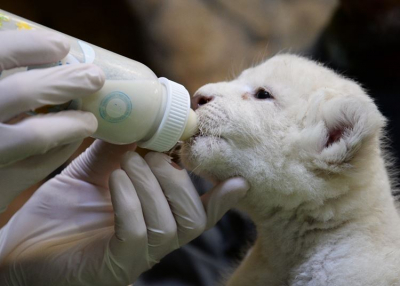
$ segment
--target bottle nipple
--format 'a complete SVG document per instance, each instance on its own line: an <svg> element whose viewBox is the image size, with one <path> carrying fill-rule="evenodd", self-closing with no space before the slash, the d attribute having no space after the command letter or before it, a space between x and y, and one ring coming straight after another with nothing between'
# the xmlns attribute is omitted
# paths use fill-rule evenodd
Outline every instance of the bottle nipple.
<svg viewBox="0 0 400 286"><path fill-rule="evenodd" d="M179 140L182 141L184 141L188 139L192 136L198 131L198 127L197 116L195 112L191 109L189 111L189 116L186 125L182 134Z"/></svg>

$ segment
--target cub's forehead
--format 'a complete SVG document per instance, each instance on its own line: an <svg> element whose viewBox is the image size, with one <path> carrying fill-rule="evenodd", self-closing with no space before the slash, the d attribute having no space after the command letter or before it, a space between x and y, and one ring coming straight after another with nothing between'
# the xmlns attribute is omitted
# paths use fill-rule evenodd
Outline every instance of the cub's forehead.
<svg viewBox="0 0 400 286"><path fill-rule="evenodd" d="M287 54L275 56L264 62L256 67L250 68L242 72L238 79L243 80L260 77L259 78L273 77L278 79L280 78L284 79L309 78L315 78L325 76L331 76L334 74L319 63L294 55L290 55Z"/></svg>
<svg viewBox="0 0 400 286"><path fill-rule="evenodd" d="M294 55L289 55L286 54L273 57L258 66L246 70L236 79L240 82L253 86L275 86L278 88L282 88L295 90L301 93L307 94L320 88L333 88L343 84L344 79L329 69L316 62Z"/></svg>

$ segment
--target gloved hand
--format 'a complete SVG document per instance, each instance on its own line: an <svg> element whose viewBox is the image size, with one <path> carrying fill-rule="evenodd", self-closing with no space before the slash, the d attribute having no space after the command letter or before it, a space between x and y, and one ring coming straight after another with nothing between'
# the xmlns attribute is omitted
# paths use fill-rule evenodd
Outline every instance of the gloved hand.
<svg viewBox="0 0 400 286"><path fill-rule="evenodd" d="M150 268L167 254L198 236L206 229L214 225L226 211L235 205L246 193L249 187L243 178L233 178L221 183L200 198L191 182L186 170L179 170L170 165L168 156L161 153L150 153L143 159L136 153L132 152L133 145L119 146L113 145L97 140L81 156L76 159L59 175L45 183L19 211L0 232L0 285L8 286L13 285L39 286L50 285L88 285L105 286L126 285L135 281L140 274Z"/></svg>
<svg viewBox="0 0 400 286"><path fill-rule="evenodd" d="M9 120L27 111L46 105L59 104L94 93L104 85L104 74L97 66L85 64L64 66L20 72L6 77L2 76L0 83L0 213L5 210L8 204L22 191L44 178L67 160L78 147L82 139L94 133L97 128L97 121L94 115L88 112L76 111L68 111L51 114L34 116L27 118L16 124L6 124ZM5 31L0 33L0 72L13 68L40 64L53 63L65 57L70 49L67 39L53 33L40 31Z"/></svg>

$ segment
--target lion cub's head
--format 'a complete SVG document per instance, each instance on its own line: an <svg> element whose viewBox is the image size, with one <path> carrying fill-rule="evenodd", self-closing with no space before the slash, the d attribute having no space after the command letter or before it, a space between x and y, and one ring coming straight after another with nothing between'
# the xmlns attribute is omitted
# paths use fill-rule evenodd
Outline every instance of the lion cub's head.
<svg viewBox="0 0 400 286"><path fill-rule="evenodd" d="M252 186L246 199L248 203L256 207L261 200L263 206L294 207L308 201L320 203L328 199L337 197L351 189L353 185L366 183L373 164L381 164L381 158L379 144L380 131L385 121L373 102L357 84L312 61L293 55L278 55L258 66L245 70L236 80L205 85L196 92L193 103L199 118L200 132L183 145L181 157L185 166L202 176L218 181L235 176L241 176L247 179Z"/></svg>

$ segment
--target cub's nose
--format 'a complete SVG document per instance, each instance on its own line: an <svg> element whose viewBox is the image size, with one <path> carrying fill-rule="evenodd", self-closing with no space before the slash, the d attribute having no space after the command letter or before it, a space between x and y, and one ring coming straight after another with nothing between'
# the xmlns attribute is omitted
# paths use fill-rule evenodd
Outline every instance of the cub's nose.
<svg viewBox="0 0 400 286"><path fill-rule="evenodd" d="M214 96L209 96L201 94L198 94L194 96L192 100L192 109L195 110L200 107L210 102L214 99Z"/></svg>

